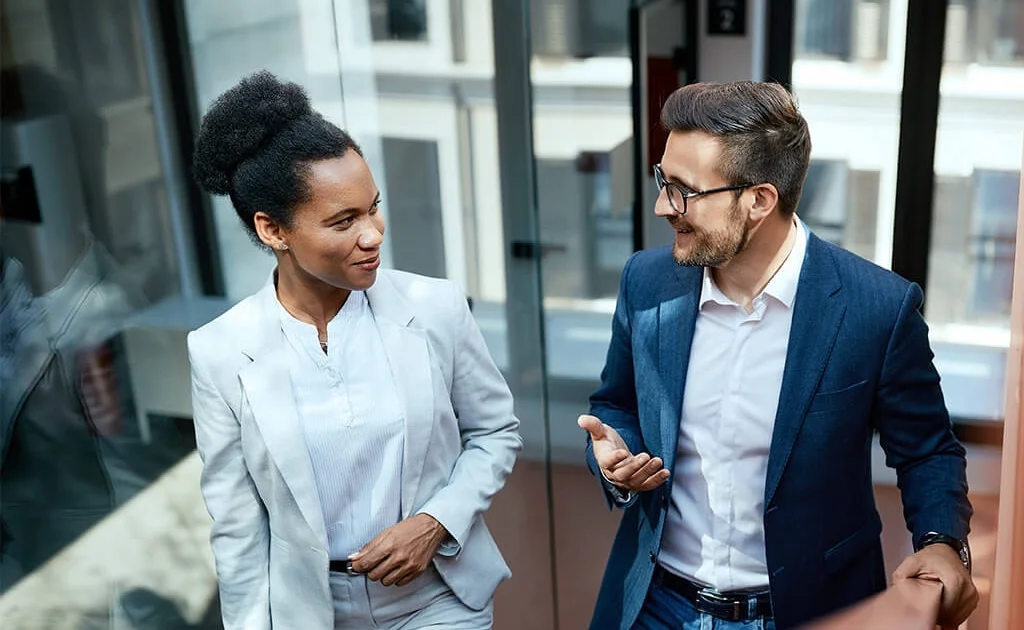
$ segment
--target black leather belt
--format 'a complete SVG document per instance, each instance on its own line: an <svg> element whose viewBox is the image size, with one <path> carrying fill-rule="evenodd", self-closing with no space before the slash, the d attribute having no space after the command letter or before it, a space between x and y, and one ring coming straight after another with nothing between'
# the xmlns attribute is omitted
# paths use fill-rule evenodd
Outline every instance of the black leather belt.
<svg viewBox="0 0 1024 630"><path fill-rule="evenodd" d="M724 620L741 621L764 617L769 618L773 617L770 597L769 593L720 593L713 589L704 587L657 567L655 578L661 585L677 593L692 603L698 611L709 614Z"/></svg>
<svg viewBox="0 0 1024 630"><path fill-rule="evenodd" d="M329 563L329 571L336 573L345 573L349 575L357 575L361 574L353 569L351 560L331 560Z"/></svg>

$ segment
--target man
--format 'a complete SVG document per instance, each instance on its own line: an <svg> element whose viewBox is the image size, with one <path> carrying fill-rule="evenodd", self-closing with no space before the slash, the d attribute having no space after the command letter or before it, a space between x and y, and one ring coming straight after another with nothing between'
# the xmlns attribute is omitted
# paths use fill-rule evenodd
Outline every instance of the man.
<svg viewBox="0 0 1024 630"><path fill-rule="evenodd" d="M920 309L921 288L809 233L795 214L812 147L806 122L787 91L777 84L743 82L730 84L694 84L679 89L666 101L661 118L670 135L655 175L660 191L654 210L676 230L674 246L636 253L624 268L602 385L591 399L591 414L578 419L588 435L587 458L612 504L625 510L590 628L791 628L867 597L886 587L870 463L872 434L878 432L890 466L897 470L906 519L917 551L895 571L894 580L919 577L943 582L942 622L954 626L972 612L978 597L969 575L966 541L972 510L967 498L964 451L952 434Z"/></svg>

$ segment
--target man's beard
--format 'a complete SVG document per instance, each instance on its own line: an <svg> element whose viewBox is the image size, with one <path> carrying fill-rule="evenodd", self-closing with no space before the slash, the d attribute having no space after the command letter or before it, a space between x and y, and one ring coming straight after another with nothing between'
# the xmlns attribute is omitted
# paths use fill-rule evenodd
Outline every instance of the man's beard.
<svg viewBox="0 0 1024 630"><path fill-rule="evenodd" d="M692 245L688 253L681 253L677 247L673 246L673 255L677 264L683 266L716 267L728 261L744 250L749 241L750 231L750 225L744 220L737 201L731 207L729 211L729 222L723 230L716 232L706 232L690 225L693 231L691 235Z"/></svg>

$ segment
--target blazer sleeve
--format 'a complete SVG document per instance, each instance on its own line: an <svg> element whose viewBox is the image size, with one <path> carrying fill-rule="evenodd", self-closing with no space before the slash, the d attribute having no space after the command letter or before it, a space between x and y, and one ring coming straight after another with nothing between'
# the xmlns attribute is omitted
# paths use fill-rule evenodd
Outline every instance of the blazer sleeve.
<svg viewBox="0 0 1024 630"><path fill-rule="evenodd" d="M211 541L219 583L222 617L225 630L267 630L271 628L269 601L269 524L266 511L244 461L241 442L240 424L221 394L212 383L195 351L195 337L189 334L192 402L198 452L203 462L201 488L208 511L213 521Z"/></svg>
<svg viewBox="0 0 1024 630"><path fill-rule="evenodd" d="M929 344L927 326L920 312L924 295L918 285L912 283L907 289L887 348L875 401L873 422L879 433L887 464L896 470L907 524L915 542L924 534L934 531L966 540L972 509L967 494L965 450L954 436L940 386L940 378L933 364L933 354Z"/></svg>
<svg viewBox="0 0 1024 630"><path fill-rule="evenodd" d="M519 433L519 421L514 414L512 395L500 371L491 358L479 329L469 310L467 301L462 292L453 286L455 340L451 401L458 423L463 449L456 461L449 483L430 498L418 512L431 515L446 528L455 543L443 546L439 552L443 555L455 555L462 548L476 519L489 508L493 496L502 488L522 445Z"/></svg>
<svg viewBox="0 0 1024 630"><path fill-rule="evenodd" d="M636 255L634 254L627 262L623 269L612 325L612 334L599 388L590 398L590 413L617 431L633 455L646 450L641 438L632 350L632 330L629 312L629 291L630 275ZM629 507L638 495L634 493L625 501L616 496L610 485L601 474L594 455L592 440L587 433L586 456L588 466L598 480L610 506Z"/></svg>

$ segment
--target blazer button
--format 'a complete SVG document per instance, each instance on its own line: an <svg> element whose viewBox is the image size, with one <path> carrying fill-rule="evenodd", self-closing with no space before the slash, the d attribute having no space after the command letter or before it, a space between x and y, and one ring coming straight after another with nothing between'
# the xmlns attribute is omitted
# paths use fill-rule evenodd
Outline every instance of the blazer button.
<svg viewBox="0 0 1024 630"><path fill-rule="evenodd" d="M656 563L656 555L654 552L650 552L649 556L650 560L652 563Z"/></svg>

